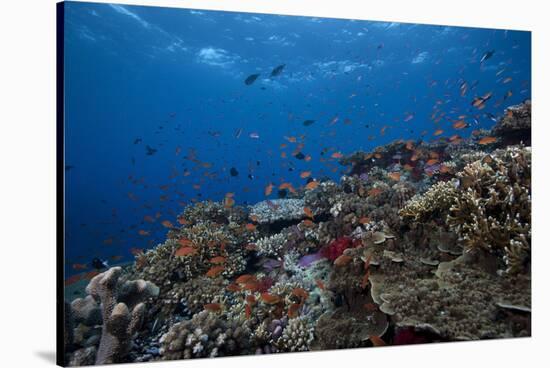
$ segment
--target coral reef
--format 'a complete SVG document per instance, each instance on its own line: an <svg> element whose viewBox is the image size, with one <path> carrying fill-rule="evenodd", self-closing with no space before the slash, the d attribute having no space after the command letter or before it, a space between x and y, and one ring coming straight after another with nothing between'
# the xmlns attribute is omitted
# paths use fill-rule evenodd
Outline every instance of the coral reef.
<svg viewBox="0 0 550 368"><path fill-rule="evenodd" d="M179 359L361 347L526 336L531 335L531 166L530 129L530 101L508 108L492 130L478 130L470 137L439 138L431 142L398 140L369 152L356 152L338 160L347 167L338 182L325 178L315 179L315 185L292 192L292 198L266 200L245 208L225 202L198 202L186 207L162 244L137 255L135 263L123 269L113 268L93 278L87 288L88 297L76 299L65 309L67 362L72 365ZM479 142L488 137L489 145Z"/></svg>

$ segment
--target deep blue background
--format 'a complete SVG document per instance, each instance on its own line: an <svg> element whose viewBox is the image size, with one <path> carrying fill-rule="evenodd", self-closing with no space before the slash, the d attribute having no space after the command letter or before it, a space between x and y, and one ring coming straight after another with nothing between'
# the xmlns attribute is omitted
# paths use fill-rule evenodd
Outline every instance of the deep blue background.
<svg viewBox="0 0 550 368"><path fill-rule="evenodd" d="M191 200L222 200L227 192L234 192L237 203L252 203L264 199L264 187L269 183L292 182L296 188L306 181L298 176L303 169L313 171L313 177L329 176L336 179L342 174L335 160L320 162L322 149L328 148L325 158L337 150L345 154L361 149L368 150L396 139L434 139L433 132L440 127L445 138L455 134L469 135L472 129L487 128L494 123L487 114L500 115L505 107L531 97L531 36L529 32L237 13L69 2L66 6L65 32L66 142L66 165L75 166L66 172L66 273L74 273L73 263L88 263L95 257L123 256L122 261L131 259L130 248L147 248L163 241L167 230L159 223L166 219L176 224L176 216ZM299 161L290 155L295 146L283 138L303 135L303 153L313 156L310 162ZM494 93L484 110L472 109L471 100L488 92ZM471 128L460 131L452 130L452 121L464 114ZM269 78L270 70L280 64L287 64L281 76ZM252 73L262 73L255 83L246 87L243 80ZM446 116L436 124L431 117L435 109ZM460 86L464 81L471 86L477 84L461 97ZM161 215L153 224L143 220L144 215L154 216L157 212ZM480 64L483 53L495 49L493 57ZM185 159L193 149L199 163ZM228 175L232 166L240 172L238 178ZM146 144L159 152L146 156ZM308 118L316 122L307 128L301 123ZM152 232L148 237L138 235L139 229ZM261 139L250 139L250 132L257 132ZM502 102L507 90L514 94ZM211 168L202 167L203 162L213 163ZM240 138L235 137L236 130L243 129ZM280 158L281 150L290 158Z"/></svg>

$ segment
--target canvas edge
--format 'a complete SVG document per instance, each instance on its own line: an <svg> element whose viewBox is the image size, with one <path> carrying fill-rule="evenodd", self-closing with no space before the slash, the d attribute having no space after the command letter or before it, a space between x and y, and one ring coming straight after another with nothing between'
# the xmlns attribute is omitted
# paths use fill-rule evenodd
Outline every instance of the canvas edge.
<svg viewBox="0 0 550 368"><path fill-rule="evenodd" d="M64 281L64 232L65 228L64 219L64 33L65 5L63 1L56 3L56 364L60 366L65 366L65 346L64 342L65 334L64 328L65 322Z"/></svg>

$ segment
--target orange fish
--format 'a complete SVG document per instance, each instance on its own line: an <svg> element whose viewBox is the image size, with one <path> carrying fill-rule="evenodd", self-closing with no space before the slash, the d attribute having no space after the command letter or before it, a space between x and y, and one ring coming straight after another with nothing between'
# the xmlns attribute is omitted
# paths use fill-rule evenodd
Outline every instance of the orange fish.
<svg viewBox="0 0 550 368"><path fill-rule="evenodd" d="M372 342L373 346L384 346L387 344L379 337L374 335L370 335L372 336L369 336L370 341Z"/></svg>
<svg viewBox="0 0 550 368"><path fill-rule="evenodd" d="M319 289L324 290L325 290L325 286L323 282L321 280L317 279L316 281L315 279L315 282Z"/></svg>
<svg viewBox="0 0 550 368"><path fill-rule="evenodd" d="M172 228L174 227L172 223L168 220L165 220L160 223L166 228Z"/></svg>
<svg viewBox="0 0 550 368"><path fill-rule="evenodd" d="M271 195L273 188L273 184L269 183L271 184L267 185L264 192L265 196L267 196Z"/></svg>
<svg viewBox="0 0 550 368"><path fill-rule="evenodd" d="M292 303L288 310L288 316L289 318L293 318L297 316L299 310L302 305L301 303Z"/></svg>
<svg viewBox="0 0 550 368"><path fill-rule="evenodd" d="M371 222L370 218L366 217L362 217L359 219L359 223L364 224L370 223Z"/></svg>
<svg viewBox="0 0 550 368"><path fill-rule="evenodd" d="M150 234L150 232L143 230L139 230L138 233L139 235L144 236L149 236Z"/></svg>
<svg viewBox="0 0 550 368"><path fill-rule="evenodd" d="M249 243L245 245L245 249L251 251L255 251L257 249L255 244L253 243Z"/></svg>
<svg viewBox="0 0 550 368"><path fill-rule="evenodd" d="M267 304L273 305L274 304L278 304L280 301L281 300L279 296L265 292L261 294L261 299Z"/></svg>
<svg viewBox="0 0 550 368"><path fill-rule="evenodd" d="M78 274L68 277L69 278L65 279L64 284L65 286L69 286L73 284L82 280L83 279L83 275L82 274Z"/></svg>
<svg viewBox="0 0 550 368"><path fill-rule="evenodd" d="M304 159L304 161L308 162L311 161L312 158L311 155L306 155Z"/></svg>
<svg viewBox="0 0 550 368"><path fill-rule="evenodd" d="M343 157L343 154L339 152L335 152L330 156L335 159L339 159Z"/></svg>
<svg viewBox="0 0 550 368"><path fill-rule="evenodd" d="M490 137L488 136L483 138L478 141L478 144L483 145L491 144L496 142L497 140L498 139L494 137Z"/></svg>
<svg viewBox="0 0 550 368"><path fill-rule="evenodd" d="M311 171L303 171L300 175L300 177L304 179L310 176L311 175Z"/></svg>
<svg viewBox="0 0 550 368"><path fill-rule="evenodd" d="M230 197L226 197L224 200L224 206L225 208L229 208L233 206L235 204L235 200L234 199Z"/></svg>
<svg viewBox="0 0 550 368"><path fill-rule="evenodd" d="M240 276L234 281L239 284L244 284L252 280L256 280L256 277L253 275L247 274L245 274Z"/></svg>
<svg viewBox="0 0 550 368"><path fill-rule="evenodd" d="M143 220L147 222L151 223L155 222L155 219L151 216L147 215L143 217Z"/></svg>
<svg viewBox="0 0 550 368"><path fill-rule="evenodd" d="M440 160L434 158L429 160L426 163L426 165L430 166L433 165L437 164L439 161Z"/></svg>
<svg viewBox="0 0 550 368"><path fill-rule="evenodd" d="M304 300L306 300L309 296L309 294L305 289L297 287L292 290L292 295L296 296L301 299Z"/></svg>
<svg viewBox="0 0 550 368"><path fill-rule="evenodd" d="M440 172L443 173L448 173L450 172L450 168L447 166L442 164L439 169Z"/></svg>
<svg viewBox="0 0 550 368"><path fill-rule="evenodd" d="M378 188L371 188L368 192L369 196L373 196L373 197L377 196L382 193L382 189Z"/></svg>
<svg viewBox="0 0 550 368"><path fill-rule="evenodd" d="M461 136L454 134L456 135L451 136L449 139L451 142L456 140L461 138L459 137Z"/></svg>
<svg viewBox="0 0 550 368"><path fill-rule="evenodd" d="M197 251L195 248L186 246L181 246L183 247L178 248L176 252L175 251L175 256L184 257L192 255L194 255L198 252Z"/></svg>
<svg viewBox="0 0 550 368"><path fill-rule="evenodd" d="M434 136L438 136L442 134L443 134L444 131L441 129L437 129L433 134Z"/></svg>
<svg viewBox="0 0 550 368"><path fill-rule="evenodd" d="M292 136L289 137L285 136L284 137L287 141L292 143L296 143L297 140L296 137Z"/></svg>
<svg viewBox="0 0 550 368"><path fill-rule="evenodd" d="M184 238L180 238L178 241L179 244L183 246L192 246L193 244L193 243L190 239Z"/></svg>
<svg viewBox="0 0 550 368"><path fill-rule="evenodd" d="M282 158L287 158L287 153L283 151L283 153L282 151L280 155L281 157Z"/></svg>
<svg viewBox="0 0 550 368"><path fill-rule="evenodd" d="M334 261L334 265L338 267L347 265L348 264L352 261L352 257L342 254Z"/></svg>
<svg viewBox="0 0 550 368"><path fill-rule="evenodd" d="M130 247L130 253L135 256L137 256L143 254L143 249L139 248L132 247L131 249Z"/></svg>
<svg viewBox="0 0 550 368"><path fill-rule="evenodd" d="M250 319L251 315L252 312L251 307L249 304L245 304L245 313L246 319Z"/></svg>
<svg viewBox="0 0 550 368"><path fill-rule="evenodd" d="M248 304L250 304L254 305L256 303L256 299L254 295L247 295L245 299Z"/></svg>
<svg viewBox="0 0 550 368"><path fill-rule="evenodd" d="M256 225L255 225L251 223L247 223L245 227L247 231L248 231L252 232L256 230Z"/></svg>
<svg viewBox="0 0 550 368"><path fill-rule="evenodd" d="M402 175L398 172L392 172L388 174L388 177L393 180L395 181L399 181L401 176Z"/></svg>
<svg viewBox="0 0 550 368"><path fill-rule="evenodd" d="M467 127L467 123L462 120L460 120L453 123L453 128L458 129L462 129L466 127Z"/></svg>
<svg viewBox="0 0 550 368"><path fill-rule="evenodd" d="M182 217L178 217L177 221L182 225L187 225L189 223L186 219Z"/></svg>
<svg viewBox="0 0 550 368"><path fill-rule="evenodd" d="M210 258L210 263L215 264L223 264L226 260L226 258L222 256L217 256L211 259Z"/></svg>
<svg viewBox="0 0 550 368"><path fill-rule="evenodd" d="M304 213L305 213L307 217L312 218L314 217L312 210L308 207L304 207Z"/></svg>
<svg viewBox="0 0 550 368"><path fill-rule="evenodd" d="M237 292L241 290L240 286L234 283L229 284L226 288L227 290L233 292Z"/></svg>
<svg viewBox="0 0 550 368"><path fill-rule="evenodd" d="M312 190L318 187L319 183L320 182L315 181L311 181L311 182L307 184L305 188L308 190Z"/></svg>
<svg viewBox="0 0 550 368"><path fill-rule="evenodd" d="M314 226L314 222L309 219L305 219L302 223L307 227L311 227Z"/></svg>
<svg viewBox="0 0 550 368"><path fill-rule="evenodd" d="M83 270L88 268L89 267L85 264L82 264L76 263L72 265L72 268L76 270Z"/></svg>
<svg viewBox="0 0 550 368"><path fill-rule="evenodd" d="M220 266L222 265L218 266L214 266L207 271L206 276L213 278L219 275L225 270L224 266Z"/></svg>
<svg viewBox="0 0 550 368"><path fill-rule="evenodd" d="M204 305L204 309L211 312L217 312L221 311L221 304L219 303L209 303Z"/></svg>

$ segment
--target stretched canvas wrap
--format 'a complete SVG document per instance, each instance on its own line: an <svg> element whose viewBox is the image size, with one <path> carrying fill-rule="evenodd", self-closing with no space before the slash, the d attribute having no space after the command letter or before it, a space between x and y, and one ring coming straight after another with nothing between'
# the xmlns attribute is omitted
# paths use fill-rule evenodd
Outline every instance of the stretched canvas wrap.
<svg viewBox="0 0 550 368"><path fill-rule="evenodd" d="M58 365L74 366L221 357L519 337L531 335L531 33L519 31L371 21L74 2L58 3L58 257Z"/></svg>

